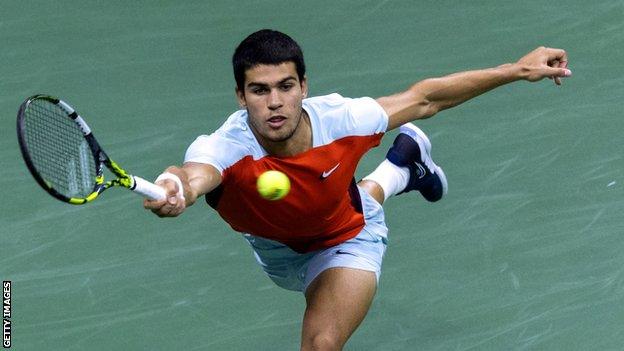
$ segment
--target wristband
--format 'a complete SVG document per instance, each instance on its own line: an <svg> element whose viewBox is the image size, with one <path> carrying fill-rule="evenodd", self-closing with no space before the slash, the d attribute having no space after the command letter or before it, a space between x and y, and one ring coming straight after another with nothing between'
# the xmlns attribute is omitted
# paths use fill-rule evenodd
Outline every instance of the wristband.
<svg viewBox="0 0 624 351"><path fill-rule="evenodd" d="M178 196L183 200L185 200L182 183L179 177L176 175L172 173L168 172L165 172L161 174L156 178L155 182L157 182L161 180L171 180L177 183L178 187L178 191L177 196Z"/></svg>

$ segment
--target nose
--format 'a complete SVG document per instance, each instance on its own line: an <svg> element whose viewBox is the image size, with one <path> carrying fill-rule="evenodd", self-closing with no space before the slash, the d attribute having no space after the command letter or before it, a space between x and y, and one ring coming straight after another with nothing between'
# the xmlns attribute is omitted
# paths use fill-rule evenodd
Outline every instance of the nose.
<svg viewBox="0 0 624 351"><path fill-rule="evenodd" d="M278 89L271 89L271 91L268 98L269 98L268 103L268 108L271 110L276 110L283 106L282 100Z"/></svg>

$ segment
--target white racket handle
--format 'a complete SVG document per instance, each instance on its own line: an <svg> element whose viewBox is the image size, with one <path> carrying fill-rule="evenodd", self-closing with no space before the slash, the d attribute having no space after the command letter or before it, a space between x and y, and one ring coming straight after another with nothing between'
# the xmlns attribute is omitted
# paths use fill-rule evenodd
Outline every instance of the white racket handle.
<svg viewBox="0 0 624 351"><path fill-rule="evenodd" d="M165 189L146 180L137 176L132 176L134 180L134 186L131 190L149 199L154 200L161 200L166 198L166 193Z"/></svg>

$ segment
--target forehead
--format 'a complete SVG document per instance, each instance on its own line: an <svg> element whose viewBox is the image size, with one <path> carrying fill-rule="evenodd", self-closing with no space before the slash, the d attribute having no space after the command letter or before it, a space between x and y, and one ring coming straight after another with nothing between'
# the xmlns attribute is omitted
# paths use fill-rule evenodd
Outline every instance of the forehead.
<svg viewBox="0 0 624 351"><path fill-rule="evenodd" d="M245 71L245 84L255 83L258 84L272 84L277 83L287 78L292 77L298 80L298 77L295 64L292 62L284 62L276 65L268 64L259 64L250 68Z"/></svg>

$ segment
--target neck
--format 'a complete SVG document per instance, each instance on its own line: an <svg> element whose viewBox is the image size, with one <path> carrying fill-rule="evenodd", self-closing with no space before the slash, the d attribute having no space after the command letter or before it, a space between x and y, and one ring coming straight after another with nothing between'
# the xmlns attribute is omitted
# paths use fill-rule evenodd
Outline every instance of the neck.
<svg viewBox="0 0 624 351"><path fill-rule="evenodd" d="M266 150L269 155L280 157L290 157L309 150L312 146L312 131L309 117L303 108L302 110L301 117L293 135L285 141L275 142L256 137L261 146Z"/></svg>

